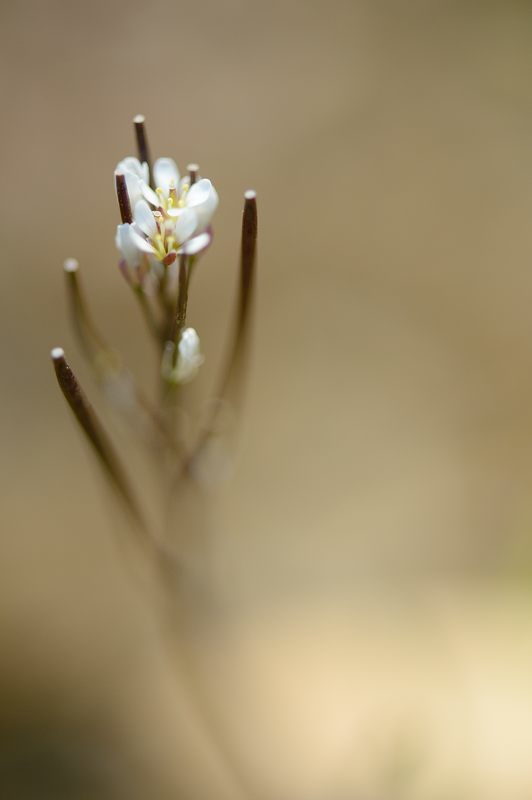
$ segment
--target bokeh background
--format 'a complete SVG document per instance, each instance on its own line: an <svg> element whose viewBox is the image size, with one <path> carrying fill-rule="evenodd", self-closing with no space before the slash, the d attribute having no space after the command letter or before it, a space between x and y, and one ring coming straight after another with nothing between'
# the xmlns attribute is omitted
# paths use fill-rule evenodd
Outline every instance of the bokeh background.
<svg viewBox="0 0 532 800"><path fill-rule="evenodd" d="M194 3L165 0L29 0L19 3L0 2L2 293L0 621L0 795L7 800L82 798L238 798L237 774L250 798L266 800L528 800L532 795L532 268L532 6L524 0L210 0ZM199 389L211 386L228 332L235 285L242 192L253 186L260 202L260 277L252 365L233 478L201 504L210 532L196 554L208 596L188 639L169 651L149 590L134 578L115 533L122 523L55 386L48 355L51 346L63 345L103 414L94 386L68 327L61 265L65 256L77 256L95 315L141 381L153 380L152 354L135 304L116 268L113 168L134 146L131 118L140 111L147 116L152 150L184 164L196 159L220 192L215 244L201 265L188 311L207 356ZM195 526L187 510L179 518L180 529Z"/></svg>

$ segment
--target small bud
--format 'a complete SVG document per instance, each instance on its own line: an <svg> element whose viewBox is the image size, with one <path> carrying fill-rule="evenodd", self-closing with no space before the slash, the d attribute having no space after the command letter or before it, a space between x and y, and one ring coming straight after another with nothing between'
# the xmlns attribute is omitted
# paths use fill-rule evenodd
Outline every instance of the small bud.
<svg viewBox="0 0 532 800"><path fill-rule="evenodd" d="M194 379L199 371L199 367L203 364L204 358L200 351L200 341L196 330L190 327L183 330L180 339L178 348L177 375L177 380L179 384L187 383Z"/></svg>
<svg viewBox="0 0 532 800"><path fill-rule="evenodd" d="M184 384L193 380L196 376L200 367L204 362L204 358L200 351L200 341L196 330L190 327L184 329L181 334L179 341L178 349L177 364L173 366L175 355L175 344L169 340L166 344L162 361L161 370L163 378L170 383L178 385Z"/></svg>

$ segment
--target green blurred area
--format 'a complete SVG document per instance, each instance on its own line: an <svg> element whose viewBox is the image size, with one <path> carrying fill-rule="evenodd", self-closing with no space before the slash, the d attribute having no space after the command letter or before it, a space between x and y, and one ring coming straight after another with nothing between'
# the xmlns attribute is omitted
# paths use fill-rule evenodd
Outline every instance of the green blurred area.
<svg viewBox="0 0 532 800"><path fill-rule="evenodd" d="M41 798L239 797L211 735L263 800L474 800L528 800L532 795L531 481L532 477L532 233L532 6L521 0L333 0L172 2L31 0L0 4L2 126L0 211L3 227L0 603L0 795L8 800ZM47 352L62 344L109 427L113 427L68 326L61 265L66 256L78 257L94 315L141 382L152 387L154 357L134 301L116 268L114 229L118 219L112 176L116 162L134 151L131 118L145 113L153 152L175 157L181 167L196 160L220 193L213 246L197 270L188 319L200 333L206 358L197 397L211 388L229 331L236 276L242 194L250 186L259 192L260 259L253 360L233 479L202 506L184 509L175 526L188 535L201 586L188 605L190 627L177 648L186 670L168 656L156 611L123 543L122 524L55 386ZM189 673L195 674L209 712L199 719ZM209 536L194 541L198 515Z"/></svg>

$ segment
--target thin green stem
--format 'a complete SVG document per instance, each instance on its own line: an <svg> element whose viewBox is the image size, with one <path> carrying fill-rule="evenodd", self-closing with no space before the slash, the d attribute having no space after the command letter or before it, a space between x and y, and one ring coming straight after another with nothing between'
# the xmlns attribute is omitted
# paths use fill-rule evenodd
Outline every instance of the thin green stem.
<svg viewBox="0 0 532 800"><path fill-rule="evenodd" d="M174 343L173 358L173 367L176 368L179 354L179 344L182 332L186 324L186 318L188 299L188 257L183 253L179 259L178 290L176 307L173 319L173 327L171 339Z"/></svg>

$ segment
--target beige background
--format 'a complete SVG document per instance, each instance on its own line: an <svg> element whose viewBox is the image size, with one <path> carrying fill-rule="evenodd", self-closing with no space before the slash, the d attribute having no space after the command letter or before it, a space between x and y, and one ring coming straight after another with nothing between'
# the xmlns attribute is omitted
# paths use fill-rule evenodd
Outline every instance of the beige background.
<svg viewBox="0 0 532 800"><path fill-rule="evenodd" d="M0 602L0 780L9 798L74 797L235 798L239 795L192 709L195 699L187 678L176 682L149 596L132 577L112 534L121 525L54 383L47 351L63 344L99 408L96 392L68 327L60 264L67 255L79 258L95 315L141 380L152 380L151 351L130 293L117 272L113 239L117 215L111 175L117 161L134 150L130 118L146 113L153 152L200 164L220 193L215 244L200 267L189 311L208 358L198 388L209 390L229 327L242 192L256 187L260 204L260 276L253 363L233 480L215 494L209 514L211 538L203 576L213 589L194 643L183 644L205 701L208 728L253 796L278 800L527 799L532 795L532 605L530 601L532 440L532 80L532 6L522 1L362 0L151 2L3 2L1 7L2 164L2 354Z"/></svg>

